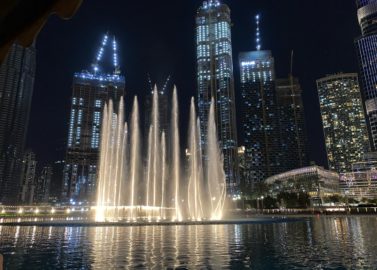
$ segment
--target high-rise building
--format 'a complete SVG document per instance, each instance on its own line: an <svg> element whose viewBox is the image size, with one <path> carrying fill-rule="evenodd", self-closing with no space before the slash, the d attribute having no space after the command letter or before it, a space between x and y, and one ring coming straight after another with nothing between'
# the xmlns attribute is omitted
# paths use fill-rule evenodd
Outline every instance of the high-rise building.
<svg viewBox="0 0 377 270"><path fill-rule="evenodd" d="M371 147L373 151L377 151L377 87L376 89L377 81L377 64L376 60L377 54L377 0L357 0L356 2L358 10L357 12L359 24L360 24L362 35L355 40L356 47L359 64L360 84L363 101L363 105L365 111L370 142Z"/></svg>
<svg viewBox="0 0 377 270"><path fill-rule="evenodd" d="M201 134L201 141L204 150L207 139L207 125L211 99L213 98L215 102L216 121L219 138L224 158L224 167L226 178L228 194L234 194L238 192L239 186L239 182L237 152L237 142L236 119L233 68L232 53L231 30L231 20L229 7L218 0L203 1L202 6L198 9L196 17L196 38L197 60L197 73L198 109L202 133Z"/></svg>
<svg viewBox="0 0 377 270"><path fill-rule="evenodd" d="M307 143L307 137L305 125L304 110L301 93L301 87L297 78L291 76L288 78L276 80L276 95L280 132L281 143L280 144L281 148L280 155L281 163L280 161L282 171L287 171L308 166Z"/></svg>
<svg viewBox="0 0 377 270"><path fill-rule="evenodd" d="M38 176L37 183L36 201L39 203L48 203L50 194L50 189L52 176L53 174L53 170L52 166L48 165L42 168L42 170Z"/></svg>
<svg viewBox="0 0 377 270"><path fill-rule="evenodd" d="M13 44L6 58L0 68L0 203L14 203L19 198L20 182L23 154L28 124L34 84L36 58L34 45L28 48L23 48L21 45Z"/></svg>
<svg viewBox="0 0 377 270"><path fill-rule="evenodd" d="M77 200L81 201L92 202L95 198L95 193L100 142L100 133L102 121L102 116L104 105L109 99L113 100L115 109L119 101L125 93L125 80L124 76L120 75L117 62L116 44L115 37L112 43L114 54L113 58L115 71L110 74L106 73L100 69L98 63L101 59L104 49L108 42L108 35L105 35L101 47L97 56L97 61L93 66L93 72L85 71L74 74L73 80L71 106L65 166L63 177L63 192L62 197L68 199L74 204Z"/></svg>
<svg viewBox="0 0 377 270"><path fill-rule="evenodd" d="M278 115L276 99L275 78L274 59L270 51L262 51L240 52L239 59L241 82L242 106L242 113L244 136L246 168L245 167L246 179L246 188L254 190L256 184L268 177L277 174L281 172L279 160L280 150L280 136Z"/></svg>
<svg viewBox="0 0 377 270"><path fill-rule="evenodd" d="M31 151L26 151L22 162L23 163L21 175L21 184L20 203L27 204L31 204L34 202L36 193L36 171L37 163L35 154Z"/></svg>
<svg viewBox="0 0 377 270"><path fill-rule="evenodd" d="M329 169L339 173L346 172L351 170L351 164L361 160L364 153L368 151L369 147L369 143L362 104L357 74L353 73L340 74L330 75L317 80L317 85L326 149Z"/></svg>

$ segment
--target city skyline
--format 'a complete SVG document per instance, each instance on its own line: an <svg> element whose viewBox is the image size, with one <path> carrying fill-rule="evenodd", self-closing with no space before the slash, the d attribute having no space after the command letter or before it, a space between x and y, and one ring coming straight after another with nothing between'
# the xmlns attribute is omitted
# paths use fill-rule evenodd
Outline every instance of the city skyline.
<svg viewBox="0 0 377 270"><path fill-rule="evenodd" d="M130 19L121 24L121 19L114 20L112 15L106 6L96 22L100 28L87 31L87 37L79 44L71 43L89 24L84 21L91 13L85 2L75 18L66 25L52 20L40 34L37 44L39 65L37 72L38 79L32 108L31 123L28 144L42 160L54 160L61 159L62 151L54 151L58 148L63 149L66 140L64 133L68 125L69 79L68 73L90 68L91 57L92 53L82 53L97 50L96 43L100 34L110 30L118 35L123 53L119 58L126 77L129 96L136 94L143 97L147 89L140 84L145 82L146 72L151 73L151 77L162 81L171 73L172 83L178 84L182 110L183 112L181 126L187 124L189 98L195 95L195 22L194 15L202 0L194 3L186 3L182 6L174 3L159 4L154 7L163 15L167 11L176 10L172 18L163 17L153 26L147 23L154 20L153 16L137 26ZM275 58L279 77L286 77L289 72L289 61L291 48L295 50L293 73L299 78L302 85L304 101L307 108L306 119L311 119L311 124L308 128L311 145L311 153L310 160L314 160L320 165L324 165L324 149L322 145L319 106L314 99L317 95L315 88L315 80L328 73L343 71L353 72L357 70L352 40L359 35L354 3L345 4L338 1L328 4L338 11L339 16L336 20L330 17L330 12L320 9L320 4L314 3L309 9L324 11L324 23L316 26L320 29L326 23L347 24L352 31L341 31L332 37L327 36L327 42L323 44L314 41L314 36L303 51L302 42L308 36L303 27L295 24L298 19L303 20L305 26L310 28L309 19L313 16L311 11L304 17L294 12L303 6L294 1L285 5L268 1L251 3L239 3L224 1L232 9L233 61L239 52L254 46L254 25L253 18L257 11L263 14L265 21L262 27L263 35L263 46L271 48ZM276 17L279 9L288 10L294 17L285 19L277 26L269 18ZM51 88L51 80L41 74L46 72L47 67L51 73L56 74L57 85ZM48 133L40 133L40 117L50 124ZM62 51L63 58L55 55L53 64L48 56L53 50ZM51 116L65 119L65 126L51 122ZM236 103L240 103L240 90L236 79ZM51 32L56 26L63 35L57 35ZM239 145L243 142L240 127L238 127ZM138 31L142 31L147 28L147 34L140 38ZM290 39L282 39L284 31L289 32ZM239 76L237 65L235 68L235 79ZM165 72L169 68L177 68L175 72ZM53 71L58 67L63 69L58 74ZM52 114L47 114L40 109L43 107ZM135 9L140 12L141 6L135 5ZM321 146L313 148L313 142ZM319 53L318 46L325 49ZM349 20L347 16L352 16L355 20ZM307 60L312 60L310 65L306 64ZM134 27L134 32L126 30ZM172 20L178 25L171 25ZM180 33L175 31L180 26ZM114 2L115 6L122 4ZM344 58L344 53L350 56ZM140 50L134 46L141 46ZM341 49L336 49L341 44Z"/></svg>
<svg viewBox="0 0 377 270"><path fill-rule="evenodd" d="M377 243L369 240L377 237L377 51L377 0L319 0L315 1L237 0L148 1L96 0L37 0L33 1L6 1L0 5L0 75L0 243L0 269L110 269L114 268L181 269L347 269L372 268L377 265Z"/></svg>

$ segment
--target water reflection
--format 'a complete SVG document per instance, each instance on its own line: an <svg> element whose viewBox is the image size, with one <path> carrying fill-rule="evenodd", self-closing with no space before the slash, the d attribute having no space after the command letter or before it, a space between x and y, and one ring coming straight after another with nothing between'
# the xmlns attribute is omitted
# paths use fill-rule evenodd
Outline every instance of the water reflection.
<svg viewBox="0 0 377 270"><path fill-rule="evenodd" d="M377 217L329 217L319 218L315 217L301 222L240 225L174 226L118 227L44 227L0 226L0 253L5 254L6 269L102 269L125 268L152 269L230 269L290 269L294 268L305 269L371 269L377 265L377 241L373 241L377 236Z"/></svg>

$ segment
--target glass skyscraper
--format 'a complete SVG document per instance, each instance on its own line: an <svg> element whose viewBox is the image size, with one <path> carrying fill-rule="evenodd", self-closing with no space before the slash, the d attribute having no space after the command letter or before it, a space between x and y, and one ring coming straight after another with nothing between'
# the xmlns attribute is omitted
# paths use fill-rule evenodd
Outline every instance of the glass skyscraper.
<svg viewBox="0 0 377 270"><path fill-rule="evenodd" d="M301 92L302 92L298 78L291 76L287 78L276 80L276 96L280 130L281 146L280 155L282 171L288 171L308 166L307 143L307 137L305 125L304 109Z"/></svg>
<svg viewBox="0 0 377 270"><path fill-rule="evenodd" d="M359 63L360 77L360 83L365 112L367 117L367 124L371 147L373 151L377 151L377 70L377 63L376 59L377 55L377 0L357 0L356 2L358 10L357 12L359 24L360 24L362 35L355 41Z"/></svg>
<svg viewBox="0 0 377 270"><path fill-rule="evenodd" d="M6 58L0 67L0 203L13 203L17 201L21 183L22 162L31 105L34 83L36 63L36 54L34 45L28 48L24 48L20 45L13 43Z"/></svg>
<svg viewBox="0 0 377 270"><path fill-rule="evenodd" d="M224 167L226 178L228 194L234 194L238 192L239 186L237 145L236 119L233 69L231 32L231 24L230 11L229 7L217 0L203 1L202 6L198 9L196 17L196 38L197 60L197 84L198 96L197 98L199 115L202 133L201 134L201 140L204 150L207 139L207 124L211 98L215 100L216 121L220 142L224 157Z"/></svg>
<svg viewBox="0 0 377 270"><path fill-rule="evenodd" d="M74 74L73 80L71 104L65 166L63 176L62 198L71 201L72 204L77 201L91 202L95 200L97 173L97 165L99 156L100 136L103 109L105 104L109 99L113 99L114 108L117 108L121 97L125 95L125 77L120 74L117 57L117 45L115 38L111 43L113 50L113 55L114 73L107 73L102 71L98 64L102 57L105 47L108 43L108 35L105 35L98 53L92 72L86 71Z"/></svg>
<svg viewBox="0 0 377 270"><path fill-rule="evenodd" d="M276 86L274 60L270 51L264 50L253 51L240 53L239 57L239 61L241 81L242 107L242 119L244 134L245 156L245 189L253 191L255 188L255 184L259 183L270 176L280 173L282 169L280 162L280 136L276 94Z"/></svg>
<svg viewBox="0 0 377 270"><path fill-rule="evenodd" d="M357 74L353 73L349 73L343 74L339 74L331 75L317 80L317 85L326 149L329 169L339 173L350 171L352 164L362 159L364 153L369 150L369 144L361 98Z"/></svg>

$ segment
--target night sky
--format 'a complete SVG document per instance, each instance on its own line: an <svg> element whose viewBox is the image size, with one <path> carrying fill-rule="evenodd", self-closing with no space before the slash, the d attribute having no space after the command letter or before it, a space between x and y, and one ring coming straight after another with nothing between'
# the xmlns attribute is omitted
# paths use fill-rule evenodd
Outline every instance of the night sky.
<svg viewBox="0 0 377 270"><path fill-rule="evenodd" d="M119 59L122 71L126 78L127 104L129 104L132 96L137 94L142 101L148 89L146 85L148 72L153 80L161 84L168 75L172 75L172 82L177 84L181 110L182 127L186 127L190 96L196 95L195 62L196 55L195 42L195 14L202 1L198 0L133 1L115 0L102 1L98 0L86 0L73 18L66 22L52 15L40 33L37 40L37 70L27 144L37 155L37 159L42 163L49 162L63 158L68 129L71 89L73 73L90 68L104 33L108 31L118 39L120 52ZM323 166L325 162L325 153L315 80L327 74L342 72L357 72L356 56L353 41L360 33L358 26L354 1L336 0L318 0L314 1L292 0L222 0L232 9L232 35L237 105L241 104L239 83L238 53L242 51L254 50L254 15L261 12L262 49L272 50L275 60L277 77L287 77L290 69L290 51L294 49L294 75L298 77L302 85L307 127L310 147L310 159ZM238 122L239 144L242 145L242 131ZM105 50L104 59L109 62L111 58Z"/></svg>

